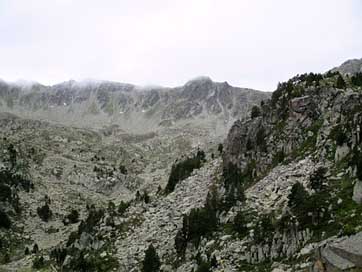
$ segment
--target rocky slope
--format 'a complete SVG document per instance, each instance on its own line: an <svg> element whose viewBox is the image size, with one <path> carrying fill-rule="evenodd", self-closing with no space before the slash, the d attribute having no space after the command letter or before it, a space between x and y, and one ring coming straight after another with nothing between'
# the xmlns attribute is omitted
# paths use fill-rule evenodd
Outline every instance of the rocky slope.
<svg viewBox="0 0 362 272"><path fill-rule="evenodd" d="M143 262L158 267L158 259L149 252L156 251L162 271L274 271L360 271L362 220L362 153L361 149L362 103L362 78L353 60L353 69L345 63L337 70L332 70L324 74L309 74L299 75L280 85L269 100L259 94L238 104L245 93L233 94L233 88L224 83L214 83L207 79L199 79L179 88L158 90L159 98L150 103L150 125L137 134L133 131L124 131L122 126L123 118L114 112L108 112L101 105L104 97L96 90L73 83L57 96L58 104L48 104L63 113L73 108L72 116L84 115L84 126L69 127L67 121L49 117L50 122L20 118L10 113L22 115L20 106L26 90L19 91L12 108L3 101L3 105L9 113L1 116L2 181L3 188L11 187L11 195L0 194L1 206L12 222L12 229L5 227L4 215L0 214L2 220L0 251L2 264L0 271L27 271L32 268L47 271L143 271ZM148 108L142 103L150 98L152 90L137 90L131 85L116 85L111 101L117 101L121 95L134 98L128 115L147 120L140 113ZM222 146L215 130L215 124L226 119L230 121L236 117L241 118L233 123ZM23 105L30 117L37 118L48 110L28 102ZM69 91L88 97L82 102L76 100L62 101ZM98 105L95 113L87 111L90 99ZM97 122L106 115L113 120L101 127ZM73 209L79 213L78 221L70 216ZM47 89L45 97L51 102L54 98ZM46 205L53 211L51 217L44 220L48 214ZM91 129L87 117L96 121Z"/></svg>
<svg viewBox="0 0 362 272"><path fill-rule="evenodd" d="M101 81L86 81L82 82L70 81L51 86L44 86L38 83L20 84L9 84L5 82L0 82L0 111L13 113L21 117L32 118L56 122L62 124L80 127L100 128L115 126L129 133L146 133L167 126L177 126L181 123L196 119L200 122L214 123L214 130L223 130L237 118L245 116L251 105L257 104L262 100L267 98L268 94L253 90L233 87L226 83L217 83L206 77L202 77L187 82L184 86L174 88L152 87L139 87L129 84Z"/></svg>

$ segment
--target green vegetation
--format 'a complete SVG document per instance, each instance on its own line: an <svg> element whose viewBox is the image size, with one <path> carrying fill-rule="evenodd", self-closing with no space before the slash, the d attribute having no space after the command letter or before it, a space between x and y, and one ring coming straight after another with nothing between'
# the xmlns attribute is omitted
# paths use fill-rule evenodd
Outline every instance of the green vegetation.
<svg viewBox="0 0 362 272"><path fill-rule="evenodd" d="M345 131L344 132L344 128L342 124L337 124L339 125L334 126L330 133L330 138L334 140L338 146L341 146L348 141L348 138Z"/></svg>
<svg viewBox="0 0 362 272"><path fill-rule="evenodd" d="M261 111L259 107L255 105L254 105L251 110L251 118L253 119L259 117L261 115Z"/></svg>
<svg viewBox="0 0 362 272"><path fill-rule="evenodd" d="M270 215L262 215L259 219L257 223L256 227L254 231L254 241L257 243L261 243L266 241L270 238L272 238L274 231L275 233L275 228L272 222L271 217Z"/></svg>
<svg viewBox="0 0 362 272"><path fill-rule="evenodd" d="M221 143L219 143L218 148L219 153L222 154L223 152L223 144Z"/></svg>
<svg viewBox="0 0 362 272"><path fill-rule="evenodd" d="M9 229L11 226L11 221L9 217L6 212L0 209L0 228L2 228Z"/></svg>
<svg viewBox="0 0 362 272"><path fill-rule="evenodd" d="M260 127L256 134L256 145L261 148L260 149L261 151L266 152L267 150L266 139L265 141L266 136L266 132L264 127Z"/></svg>
<svg viewBox="0 0 362 272"><path fill-rule="evenodd" d="M48 222L51 218L52 216L52 212L48 204L49 203L45 203L42 207L38 207L37 210L37 212L39 216L44 222Z"/></svg>
<svg viewBox="0 0 362 272"><path fill-rule="evenodd" d="M225 196L220 206L221 210L228 211L231 207L235 205L237 201L242 201L245 199L243 187L245 182L249 180L250 176L250 171L247 166L247 169L242 173L239 168L235 165L230 162L227 166L223 168L223 174L224 186L226 190Z"/></svg>
<svg viewBox="0 0 362 272"><path fill-rule="evenodd" d="M246 213L242 211L239 211L236 215L233 222L232 227L232 229L242 237L246 236L248 234L248 230L247 226L248 220Z"/></svg>
<svg viewBox="0 0 362 272"><path fill-rule="evenodd" d="M274 166L278 165L278 164L283 162L285 158L285 154L283 150L279 150L281 151L276 152L273 158L273 164Z"/></svg>
<svg viewBox="0 0 362 272"><path fill-rule="evenodd" d="M356 86L362 87L362 73L360 72L358 73L357 73L351 77L351 83Z"/></svg>
<svg viewBox="0 0 362 272"><path fill-rule="evenodd" d="M204 151L200 150L198 150L197 154L190 158L186 158L185 160L175 163L172 167L169 179L165 189L166 194L173 192L178 182L183 180L190 176L194 169L199 169L205 161L205 155Z"/></svg>
<svg viewBox="0 0 362 272"><path fill-rule="evenodd" d="M350 164L356 167L356 175L358 179L362 181L362 152L355 148L353 151L352 159Z"/></svg>
<svg viewBox="0 0 362 272"><path fill-rule="evenodd" d="M152 244L150 244L148 248L145 252L145 256L142 265L142 272L156 272L160 271L160 269L161 263L156 251Z"/></svg>
<svg viewBox="0 0 362 272"><path fill-rule="evenodd" d="M98 225L103 217L104 217L105 211L102 209L97 209L93 206L89 209L87 218L83 221L81 221L81 223L78 227L78 232L79 236L80 236L82 232L93 233L94 231L94 227Z"/></svg>
<svg viewBox="0 0 362 272"><path fill-rule="evenodd" d="M207 262L201 260L200 262L199 260L198 266L196 272L211 272L211 264L210 264Z"/></svg>
<svg viewBox="0 0 362 272"><path fill-rule="evenodd" d="M130 204L131 203L127 202L121 201L118 207L118 213L121 217L123 215L128 208Z"/></svg>
<svg viewBox="0 0 362 272"><path fill-rule="evenodd" d="M185 252L186 248L188 242L192 242L194 246L198 247L201 237L206 236L210 234L217 229L218 223L217 213L218 207L218 200L216 192L209 192L204 207L200 208L195 208L191 210L189 215L184 215L183 220L183 225L181 230L179 230L175 238L175 246L178 256L183 256Z"/></svg>
<svg viewBox="0 0 362 272"><path fill-rule="evenodd" d="M337 76L336 87L336 88L341 89L347 88L346 87L346 83L341 75L340 74Z"/></svg>
<svg viewBox="0 0 362 272"><path fill-rule="evenodd" d="M64 266L64 271L68 271L91 272L106 272L110 271L117 270L119 266L119 264L116 258L110 255L102 256L100 250L95 251L87 250L78 250L73 248L70 253L72 257L69 263L65 268Z"/></svg>
<svg viewBox="0 0 362 272"><path fill-rule="evenodd" d="M42 256L37 256L33 261L32 268L33 266L33 268L38 270L46 267L46 263L43 256L41 255Z"/></svg>
<svg viewBox="0 0 362 272"><path fill-rule="evenodd" d="M79 220L79 214L77 210L73 209L72 209L70 213L66 216L65 217L63 220L64 225L73 224L77 223Z"/></svg>

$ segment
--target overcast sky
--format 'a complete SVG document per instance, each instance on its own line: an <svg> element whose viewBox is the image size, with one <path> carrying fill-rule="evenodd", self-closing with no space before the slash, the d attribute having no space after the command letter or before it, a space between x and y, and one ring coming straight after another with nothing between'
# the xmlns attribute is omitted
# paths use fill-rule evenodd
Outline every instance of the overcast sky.
<svg viewBox="0 0 362 272"><path fill-rule="evenodd" d="M44 84L53 84L71 79L103 79L145 85L157 85L172 86L184 84L187 80L203 75L209 76L215 81L226 81L233 85L269 91L274 90L278 82L285 80L296 74L310 71L321 72L338 65L345 60L351 58L362 58L362 1L356 0L101 0L0 0L0 78L9 81L24 79L38 81Z"/></svg>

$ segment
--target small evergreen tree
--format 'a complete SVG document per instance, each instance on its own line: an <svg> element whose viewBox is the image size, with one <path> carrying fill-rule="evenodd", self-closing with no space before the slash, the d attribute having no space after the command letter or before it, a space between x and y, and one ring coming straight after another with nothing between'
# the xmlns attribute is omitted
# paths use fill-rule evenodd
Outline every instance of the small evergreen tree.
<svg viewBox="0 0 362 272"><path fill-rule="evenodd" d="M73 209L72 209L70 213L63 219L63 223L64 225L73 224L77 223L79 220L79 214L77 210Z"/></svg>
<svg viewBox="0 0 362 272"><path fill-rule="evenodd" d="M48 204L49 203L45 203L44 206L40 207L37 208L37 212L39 216L44 222L48 222L49 220L52 216L52 212Z"/></svg>
<svg viewBox="0 0 362 272"><path fill-rule="evenodd" d="M32 267L35 269L41 269L45 267L45 261L43 256L39 256L41 257L36 257L33 261Z"/></svg>
<svg viewBox="0 0 362 272"><path fill-rule="evenodd" d="M219 153L222 154L223 152L223 144L221 143L219 143L218 148Z"/></svg>
<svg viewBox="0 0 362 272"><path fill-rule="evenodd" d="M114 202L113 201L109 201L108 204L108 209L107 209L109 214L113 216L114 215L116 210L116 206Z"/></svg>
<svg viewBox="0 0 362 272"><path fill-rule="evenodd" d="M336 88L340 89L344 89L346 86L346 84L342 76L339 74L337 78L336 84Z"/></svg>
<svg viewBox="0 0 362 272"><path fill-rule="evenodd" d="M145 253L145 256L142 267L142 272L156 272L160 271L160 269L161 263L156 251L152 244L151 243Z"/></svg>
<svg viewBox="0 0 362 272"><path fill-rule="evenodd" d="M33 246L32 253L34 254L38 253L39 249L38 245L35 243Z"/></svg>
<svg viewBox="0 0 362 272"><path fill-rule="evenodd" d="M121 201L118 207L118 214L122 216L125 212L129 206L129 203L127 202Z"/></svg>
<svg viewBox="0 0 362 272"><path fill-rule="evenodd" d="M11 221L9 217L6 212L0 209L0 228L2 228L9 229L11 226Z"/></svg>
<svg viewBox="0 0 362 272"><path fill-rule="evenodd" d="M233 226L233 230L243 236L247 234L247 230L248 230L246 226L247 225L247 221L246 220L245 215L243 212L239 211L236 215L234 219Z"/></svg>
<svg viewBox="0 0 362 272"><path fill-rule="evenodd" d="M253 119L259 117L261 115L261 111L259 107L255 105L254 105L251 110L251 118Z"/></svg>
<svg viewBox="0 0 362 272"><path fill-rule="evenodd" d="M198 264L198 266L196 272L211 272L210 266L211 266L208 262L202 261Z"/></svg>
<svg viewBox="0 0 362 272"><path fill-rule="evenodd" d="M288 205L291 209L292 211L297 213L302 210L305 206L308 198L308 194L304 187L301 183L298 182L293 185L290 193L288 197Z"/></svg>
<svg viewBox="0 0 362 272"><path fill-rule="evenodd" d="M324 183L326 179L325 176L327 169L323 167L320 167L312 174L310 178L310 182L311 188L317 192L318 192L322 191L325 187Z"/></svg>

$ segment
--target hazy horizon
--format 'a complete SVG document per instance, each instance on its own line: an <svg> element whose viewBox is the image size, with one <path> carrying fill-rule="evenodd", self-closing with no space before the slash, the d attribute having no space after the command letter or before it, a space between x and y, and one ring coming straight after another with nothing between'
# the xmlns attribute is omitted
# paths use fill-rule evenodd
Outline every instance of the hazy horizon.
<svg viewBox="0 0 362 272"><path fill-rule="evenodd" d="M7 82L13 82L19 80L35 81L45 85L52 85L73 79L77 81L88 80L102 80L133 84L139 86L156 86L173 87L183 85L188 81L200 76L207 76L217 82L227 81L230 85L264 91L273 91L279 81L283 81L298 73L313 72L324 72L350 59L362 57L362 38L359 34L362 24L362 2L355 0L342 1L332 0L308 1L265 0L251 1L189 0L168 2L163 0L156 0L151 3L144 0L95 2L97 1L43 0L22 1L18 0L2 0L0 4L0 29L2 33L2 39L0 43L0 78Z"/></svg>

